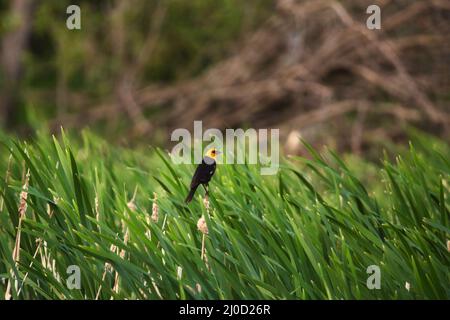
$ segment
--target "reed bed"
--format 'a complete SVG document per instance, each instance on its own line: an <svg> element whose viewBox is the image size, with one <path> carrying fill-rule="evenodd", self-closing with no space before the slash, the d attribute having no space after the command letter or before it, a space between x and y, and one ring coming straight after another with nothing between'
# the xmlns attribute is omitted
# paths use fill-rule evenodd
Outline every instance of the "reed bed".
<svg viewBox="0 0 450 320"><path fill-rule="evenodd" d="M291 157L283 159L278 175L261 176L257 165L219 165L210 187L208 200L200 191L189 206L183 202L194 165L172 165L166 152L156 149L131 150L115 147L86 131L81 138L69 137L65 134L53 139L44 133L31 142L21 142L3 135L0 155L1 189L0 223L0 298L10 299L450 299L449 211L450 207L450 150L447 144L426 136L414 133L409 150L400 150L394 159L389 153L376 165L354 157L340 157L331 151L320 154L305 143L309 158ZM372 265L380 266L382 288L370 290L366 285L368 277L367 268ZM79 266L81 289L68 289L68 266Z"/></svg>

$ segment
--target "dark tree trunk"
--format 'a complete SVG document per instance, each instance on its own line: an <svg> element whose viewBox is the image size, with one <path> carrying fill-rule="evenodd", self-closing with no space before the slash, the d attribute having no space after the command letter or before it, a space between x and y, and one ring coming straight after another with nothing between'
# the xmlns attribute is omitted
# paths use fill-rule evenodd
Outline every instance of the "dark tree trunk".
<svg viewBox="0 0 450 320"><path fill-rule="evenodd" d="M12 129L16 127L20 124L20 114L19 110L21 106L20 83L22 78L23 70L22 60L23 54L27 47L28 41L31 31L34 4L36 0L11 0L10 14L14 16L14 21L19 21L18 26L4 36L1 46L1 66L3 73L3 87L0 93L0 123L8 129Z"/></svg>

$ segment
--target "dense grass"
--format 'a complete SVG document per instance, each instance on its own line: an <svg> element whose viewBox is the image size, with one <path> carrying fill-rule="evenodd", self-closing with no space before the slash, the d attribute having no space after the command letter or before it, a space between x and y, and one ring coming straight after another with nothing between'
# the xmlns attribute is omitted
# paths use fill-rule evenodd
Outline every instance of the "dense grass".
<svg viewBox="0 0 450 320"><path fill-rule="evenodd" d="M411 148L393 161L385 161L381 168L356 160L346 164L331 151L321 156L311 149L311 159L293 158L284 161L278 176L262 177L257 166L225 165L219 167L211 185L209 215L202 200L202 189L188 207L183 202L194 166L172 165L164 151L150 149L132 151L111 147L105 142L85 132L82 139L52 139L44 135L29 143L20 143L4 136L0 154L1 185L0 214L0 280L0 298L4 296L10 280L12 298L17 299L149 299L233 299L448 299L450 295L450 255L447 243L449 236L450 153L448 145L426 137L416 138ZM381 290L368 290L366 268L377 264L381 270ZM68 265L78 265L81 271L81 290L66 287ZM204 237L197 229L197 221L204 214L210 234ZM155 223L151 218L154 191L160 218ZM20 233L20 255L14 263L13 251ZM28 192L20 194L29 172ZM202 239L205 245L206 259L202 259ZM21 222L19 217L22 210L25 214Z"/></svg>

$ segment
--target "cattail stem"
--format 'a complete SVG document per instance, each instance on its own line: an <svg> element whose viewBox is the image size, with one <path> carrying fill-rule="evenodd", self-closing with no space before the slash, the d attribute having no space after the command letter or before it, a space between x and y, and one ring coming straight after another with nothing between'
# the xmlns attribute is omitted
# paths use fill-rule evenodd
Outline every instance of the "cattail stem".
<svg viewBox="0 0 450 320"><path fill-rule="evenodd" d="M204 260L205 254L205 240L206 236L204 233L202 236L202 243L201 256L201 260Z"/></svg>
<svg viewBox="0 0 450 320"><path fill-rule="evenodd" d="M40 239L38 239L38 245L35 252L33 256L33 259L30 264L29 267L30 269L33 265L34 261L35 260L38 253L41 247L43 241ZM28 276L29 273L27 272L23 278L20 286L18 292L17 290L17 295L19 296L26 280Z"/></svg>
<svg viewBox="0 0 450 320"><path fill-rule="evenodd" d="M206 236L209 232L204 216L203 216L198 220L197 225L198 230L202 233L201 257L201 260L206 262L207 264L206 251L205 244L206 238ZM206 194L203 202L205 206L207 215L209 216L209 207L210 209L209 198L207 194Z"/></svg>
<svg viewBox="0 0 450 320"><path fill-rule="evenodd" d="M24 177L24 183L21 194L20 192L19 213L18 211L19 218L14 248L13 249L12 257L15 265L17 267L20 257L21 232L22 220L24 219L27 208L28 187L29 183L30 174L29 169ZM10 274L11 276L8 282L7 287L5 294L5 300L10 300L12 297L11 291L12 289L12 282L14 278L14 282L16 289L16 293L18 289L18 281L15 276L13 269L11 269Z"/></svg>
<svg viewBox="0 0 450 320"><path fill-rule="evenodd" d="M95 300L98 300L100 295L101 289L102 291L102 286L106 278L106 275L109 268L112 272L112 268L113 269L111 265L107 262L104 265L104 271L102 276L102 280L97 292ZM114 253L118 253L118 249L113 243L110 247L110 251ZM116 236L118 236L117 234Z"/></svg>
<svg viewBox="0 0 450 320"><path fill-rule="evenodd" d="M102 285L104 282L106 278L106 274L107 272L106 267L103 273L101 283L96 294L95 300L98 300L100 295L100 293L102 289Z"/></svg>
<svg viewBox="0 0 450 320"><path fill-rule="evenodd" d="M165 229L167 218L167 213L164 217L163 223L161 228L161 232L163 233L164 236L166 234ZM160 241L158 241L157 246L158 250L160 246Z"/></svg>
<svg viewBox="0 0 450 320"><path fill-rule="evenodd" d="M126 225L124 220L122 220L122 228L124 231L124 238L123 240L125 247L127 244L130 236L128 227ZM134 202L136 196L137 190L137 186L136 186L132 199L129 201L127 205L130 210L134 212L137 208ZM119 292L119 274L117 270L115 272L115 277L113 289L114 292L117 293ZM117 248L120 258L125 259L126 252L125 249L121 249L120 252ZM124 213L127 214L127 212Z"/></svg>

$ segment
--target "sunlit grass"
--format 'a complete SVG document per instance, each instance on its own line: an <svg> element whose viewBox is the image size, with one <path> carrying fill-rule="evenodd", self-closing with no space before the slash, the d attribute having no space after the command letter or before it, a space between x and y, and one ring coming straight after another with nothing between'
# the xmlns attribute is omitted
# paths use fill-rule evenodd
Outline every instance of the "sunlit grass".
<svg viewBox="0 0 450 320"><path fill-rule="evenodd" d="M81 139L51 138L45 135L25 144L3 136L0 154L1 185L0 214L0 280L0 298L8 292L13 299L234 299L448 299L450 295L450 254L447 247L449 232L450 151L447 144L417 135L410 150L379 168L359 160L357 173L347 164L331 151L321 156L311 148L311 159L293 158L283 161L278 176L262 177L256 165L220 165L210 185L209 212L205 207L201 187L189 207L183 202L194 166L173 165L164 151L153 149L136 151L111 147L104 141L85 132ZM377 264L381 270L381 290L368 290L366 268ZM68 289L66 268L71 265L79 266L81 273L81 289ZM19 228L19 207L23 208L23 184L27 184L25 214ZM200 216L205 216L208 232L205 236L196 228ZM365 183L364 168L370 168L371 188ZM14 262L13 251L20 246L19 256ZM205 251L202 258L202 237ZM29 183L25 178L29 170Z"/></svg>

